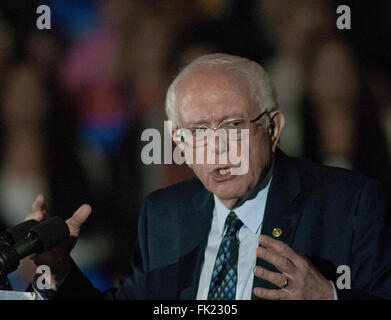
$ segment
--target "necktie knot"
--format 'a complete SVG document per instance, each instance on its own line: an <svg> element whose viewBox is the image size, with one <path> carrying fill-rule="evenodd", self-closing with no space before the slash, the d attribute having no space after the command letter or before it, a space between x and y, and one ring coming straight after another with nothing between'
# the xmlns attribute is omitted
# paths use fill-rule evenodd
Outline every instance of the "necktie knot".
<svg viewBox="0 0 391 320"><path fill-rule="evenodd" d="M231 211L228 216L225 223L227 228L226 234L226 238L227 237L231 238L235 236L238 230L242 227L243 223L236 215L233 211Z"/></svg>

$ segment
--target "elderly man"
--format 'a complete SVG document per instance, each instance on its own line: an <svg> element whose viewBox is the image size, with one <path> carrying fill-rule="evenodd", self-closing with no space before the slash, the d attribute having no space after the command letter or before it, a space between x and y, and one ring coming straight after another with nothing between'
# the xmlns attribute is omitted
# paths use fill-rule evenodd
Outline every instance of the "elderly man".
<svg viewBox="0 0 391 320"><path fill-rule="evenodd" d="M383 222L383 205L376 182L342 169L330 168L286 156L277 146L285 122L283 114L278 110L273 86L266 72L256 63L243 58L222 54L214 54L198 58L180 72L168 90L166 105L167 117L173 122L174 140L181 148L208 149L205 153L214 152L219 156L230 148L247 142L250 147L247 157L248 169L245 174L233 175L232 170L238 165L214 163L189 163L197 178L154 192L145 201L139 217L138 247L131 263L130 273L124 277L119 288L102 293L93 288L69 257L81 226L91 212L89 205L82 206L67 222L73 238L48 253L34 257L36 264L45 264L51 267L55 298L62 299L105 298L128 299L334 299L372 297L391 297L391 281L389 271L391 253ZM200 145L191 134L217 128L227 131L237 129L240 133L223 148L216 144L209 148L213 139L204 140ZM33 206L33 213L27 218L44 219L46 214L44 197L39 195ZM338 266L344 266L346 274L337 274ZM336 279L345 275L343 287Z"/></svg>

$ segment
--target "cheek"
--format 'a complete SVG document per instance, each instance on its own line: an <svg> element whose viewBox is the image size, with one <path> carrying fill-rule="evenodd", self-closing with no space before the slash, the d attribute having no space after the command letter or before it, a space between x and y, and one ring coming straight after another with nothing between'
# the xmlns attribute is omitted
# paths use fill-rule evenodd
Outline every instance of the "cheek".
<svg viewBox="0 0 391 320"><path fill-rule="evenodd" d="M249 158L250 162L250 170L251 174L255 175L255 178L258 178L262 173L264 169L270 161L271 155L271 144L269 140L267 135L263 135L262 139L253 139L255 140L250 149L250 154Z"/></svg>
<svg viewBox="0 0 391 320"><path fill-rule="evenodd" d="M207 169L204 165L194 164L193 165L189 165L189 166L193 171L196 176L204 183L207 183L208 174L208 170Z"/></svg>

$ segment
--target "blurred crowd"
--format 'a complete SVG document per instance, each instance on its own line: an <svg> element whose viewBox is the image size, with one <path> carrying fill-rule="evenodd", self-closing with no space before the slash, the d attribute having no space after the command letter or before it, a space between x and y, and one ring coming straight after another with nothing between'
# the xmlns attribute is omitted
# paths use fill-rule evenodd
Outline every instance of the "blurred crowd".
<svg viewBox="0 0 391 320"><path fill-rule="evenodd" d="M274 0L45 0L51 11L51 30L38 30L36 26L37 8L42 2L31 0L2 0L0 6L0 230L21 222L31 210L31 204L40 192L46 195L50 214L67 218L83 203L91 204L93 212L73 253L73 258L98 288L104 289L115 285L119 274L126 266L136 238L138 213L144 196L154 190L191 177L193 173L184 165L143 165L140 156L143 144L139 138L143 129L156 128L163 132L165 91L180 69L194 58L207 53L222 52L244 56L260 62L271 75L277 89L279 106L285 114L287 122L281 138L280 147L290 155L308 158L321 163L352 169L382 182L387 196L391 193L391 60L389 35L391 31L391 3L384 1ZM15 289L23 290L34 272L31 261L24 259L19 270L10 276ZM349 5L352 12L352 30L339 30L336 26L336 7L341 4Z"/></svg>

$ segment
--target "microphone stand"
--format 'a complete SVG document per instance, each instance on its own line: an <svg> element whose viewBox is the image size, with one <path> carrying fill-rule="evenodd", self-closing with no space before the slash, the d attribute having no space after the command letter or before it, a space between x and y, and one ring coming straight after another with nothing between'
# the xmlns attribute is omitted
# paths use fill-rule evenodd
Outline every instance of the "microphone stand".
<svg viewBox="0 0 391 320"><path fill-rule="evenodd" d="M12 241L9 236L5 233L0 233L0 290L3 290L12 291L13 289L9 281L8 276L9 272L8 271L4 266L4 261L8 258L11 246L12 246Z"/></svg>
<svg viewBox="0 0 391 320"><path fill-rule="evenodd" d="M36 300L40 296L30 292L14 292L7 276L18 268L20 260L28 256L33 253L40 253L48 251L61 242L69 238L69 229L65 221L61 218L55 216L39 224L33 222L34 226L31 226L31 222L27 221L11 229L12 231L0 232L0 300Z"/></svg>
<svg viewBox="0 0 391 320"><path fill-rule="evenodd" d="M13 247L13 242L9 235L5 233L0 233L0 300L39 300L39 297L35 293L31 292L20 292L14 291L10 283L8 278L8 274L16 270L19 264L19 258L16 252Z"/></svg>
<svg viewBox="0 0 391 320"><path fill-rule="evenodd" d="M0 279L0 290L13 291L13 289L9 281L7 276L2 276Z"/></svg>

